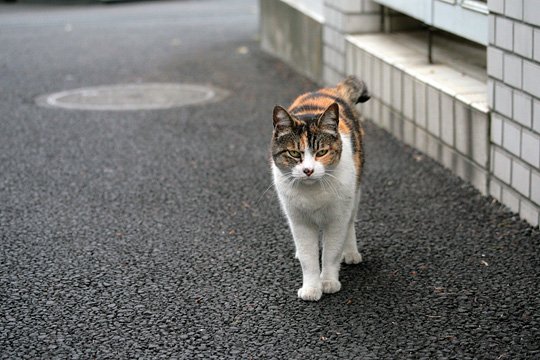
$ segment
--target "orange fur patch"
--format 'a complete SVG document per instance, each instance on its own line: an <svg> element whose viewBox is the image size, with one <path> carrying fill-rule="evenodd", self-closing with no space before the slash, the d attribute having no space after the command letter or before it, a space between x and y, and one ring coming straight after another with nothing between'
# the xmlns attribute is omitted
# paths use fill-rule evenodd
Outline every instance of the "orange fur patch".
<svg viewBox="0 0 540 360"><path fill-rule="evenodd" d="M306 93L300 96L292 103L288 109L293 116L304 116L312 114L315 119L319 116L331 105L335 102L338 102L339 108L339 121L338 130L340 134L350 136L355 151L353 157L356 170L359 178L362 171L363 160L362 145L363 130L359 121L359 115L356 110L355 105L348 102L337 88L323 88L316 92ZM318 159L326 166L334 158L328 154ZM308 147L308 143L307 136L303 136L300 143L301 151ZM315 129L310 129L314 132Z"/></svg>

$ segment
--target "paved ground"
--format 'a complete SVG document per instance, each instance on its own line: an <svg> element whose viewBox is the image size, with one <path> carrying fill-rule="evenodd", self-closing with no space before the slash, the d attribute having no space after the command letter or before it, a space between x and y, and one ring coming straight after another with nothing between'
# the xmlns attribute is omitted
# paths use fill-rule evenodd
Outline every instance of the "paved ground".
<svg viewBox="0 0 540 360"><path fill-rule="evenodd" d="M267 154L273 104L286 102L316 86L258 49L256 2L238 0L130 3L115 5L54 6L0 4L0 331L0 358L27 358L348 358L352 359L439 358L531 359L540 357L539 233L434 163L367 124L365 190L357 230L366 262L342 269L342 291L311 304L296 299L296 290L300 285L300 267L293 257L293 245L273 190L265 191L270 183ZM36 95L91 85L160 81L210 83L231 91L232 96L219 103L168 110L129 112L91 112L48 109L34 105Z"/></svg>

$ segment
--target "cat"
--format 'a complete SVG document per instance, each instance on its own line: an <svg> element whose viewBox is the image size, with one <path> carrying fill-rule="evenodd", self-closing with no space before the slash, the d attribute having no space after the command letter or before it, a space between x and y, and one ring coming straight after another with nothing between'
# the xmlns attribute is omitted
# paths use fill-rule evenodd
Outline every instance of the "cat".
<svg viewBox="0 0 540 360"><path fill-rule="evenodd" d="M357 247L354 223L360 197L360 180L364 161L362 144L363 132L358 111L354 104L366 102L370 97L365 83L353 76L349 76L334 88L325 88L299 96L288 109L276 105L273 111L273 130L271 146L271 164L274 184L282 209L286 216L294 240L296 251L295 257L300 261L303 275L302 287L298 291L298 297L307 301L318 301L324 293L336 293L342 288L339 279L340 263L355 264L362 262L362 257ZM319 234L322 230L322 272L319 263Z"/></svg>

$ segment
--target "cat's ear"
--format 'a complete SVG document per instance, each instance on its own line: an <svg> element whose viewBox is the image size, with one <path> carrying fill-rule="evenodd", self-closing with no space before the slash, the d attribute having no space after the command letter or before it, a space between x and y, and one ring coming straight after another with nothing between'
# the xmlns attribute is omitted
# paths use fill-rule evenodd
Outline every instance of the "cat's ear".
<svg viewBox="0 0 540 360"><path fill-rule="evenodd" d="M294 121L288 112L282 107L278 105L277 104L274 108L273 113L273 121L274 129L278 132L280 132L286 129L289 129L293 127L294 123Z"/></svg>
<svg viewBox="0 0 540 360"><path fill-rule="evenodd" d="M319 118L317 121L317 125L320 129L337 133L338 132L339 116L339 106L337 103L333 103L333 104L329 106Z"/></svg>

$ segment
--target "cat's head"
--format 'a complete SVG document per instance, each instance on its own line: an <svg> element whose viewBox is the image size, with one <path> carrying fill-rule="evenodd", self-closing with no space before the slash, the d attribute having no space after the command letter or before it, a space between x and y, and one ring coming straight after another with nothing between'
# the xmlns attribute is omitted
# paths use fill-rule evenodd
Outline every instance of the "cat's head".
<svg viewBox="0 0 540 360"><path fill-rule="evenodd" d="M339 119L339 107L337 103L333 103L322 113L316 116L305 118L290 114L280 106L275 107L273 113L273 120L274 128L272 142L272 156L274 164L287 176L309 184L317 181L327 174L340 160L342 149L342 142L338 131Z"/></svg>

